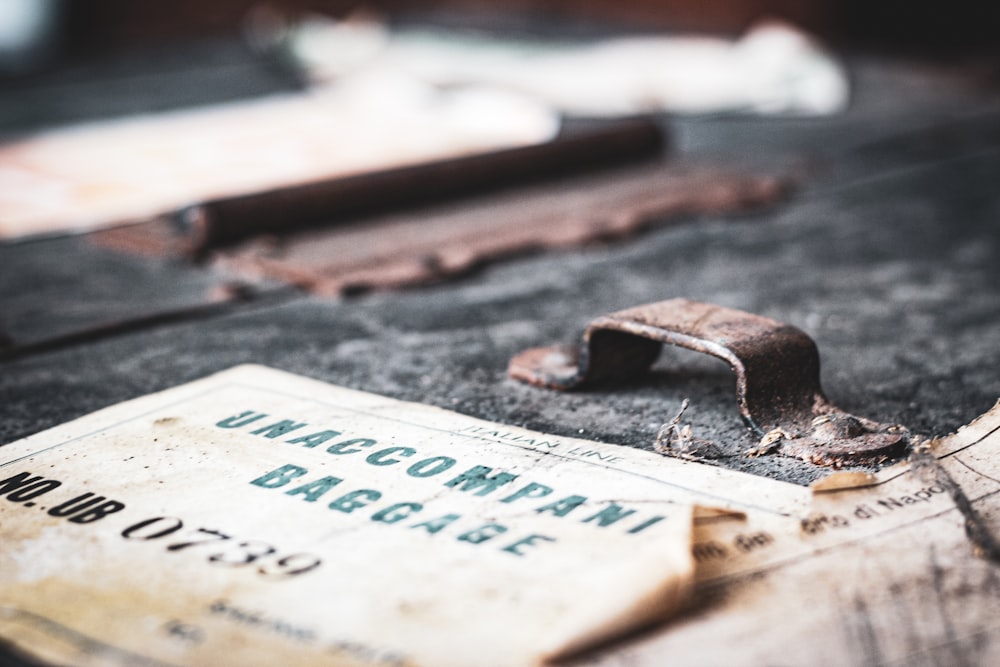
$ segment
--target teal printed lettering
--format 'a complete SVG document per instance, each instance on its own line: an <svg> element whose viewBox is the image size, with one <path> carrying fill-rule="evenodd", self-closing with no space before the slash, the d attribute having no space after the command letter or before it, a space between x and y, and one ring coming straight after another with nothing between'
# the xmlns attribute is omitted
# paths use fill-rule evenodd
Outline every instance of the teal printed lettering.
<svg viewBox="0 0 1000 667"><path fill-rule="evenodd" d="M458 462L454 459L446 456L439 456L422 460L410 466L406 471L409 476L421 478L433 476L451 468Z"/></svg>
<svg viewBox="0 0 1000 667"><path fill-rule="evenodd" d="M627 510L623 508L615 503L611 503L610 505L597 513L582 520L583 523L597 521L599 526L603 527L614 524L618 521L635 513L634 509Z"/></svg>
<svg viewBox="0 0 1000 667"><path fill-rule="evenodd" d="M508 529L504 526L499 524L491 523L459 535L457 540L477 544L490 540L500 534L505 533Z"/></svg>
<svg viewBox="0 0 1000 667"><path fill-rule="evenodd" d="M366 458L366 462L372 465L381 466L393 465L401 461L395 458L386 458L395 454L404 457L412 457L417 451L410 447L390 447L373 453Z"/></svg>
<svg viewBox="0 0 1000 667"><path fill-rule="evenodd" d="M223 428L236 428L248 425L261 419L268 416L266 413L257 413L249 409L238 415L232 416L217 422L216 426Z"/></svg>
<svg viewBox="0 0 1000 667"><path fill-rule="evenodd" d="M412 502L403 502L394 504L373 514L372 521L390 524L396 523L405 519L417 512L423 509L423 504Z"/></svg>
<svg viewBox="0 0 1000 667"><path fill-rule="evenodd" d="M291 464L287 464L251 481L250 483L265 488L277 488L286 485L293 479L307 474L308 470L304 468Z"/></svg>
<svg viewBox="0 0 1000 667"><path fill-rule="evenodd" d="M360 452L362 447L369 447L376 444L376 440L368 438L357 438L334 444L327 448L327 453L342 455L350 454Z"/></svg>
<svg viewBox="0 0 1000 667"><path fill-rule="evenodd" d="M501 486L507 484L516 479L519 475L503 472L498 473L492 477L487 476L493 469L479 464L445 483L445 487L458 487L463 491L475 490L475 495L484 496Z"/></svg>
<svg viewBox="0 0 1000 667"><path fill-rule="evenodd" d="M539 508L535 511L538 513L550 512L556 516L564 516L587 501L587 497L578 495L572 495Z"/></svg>
<svg viewBox="0 0 1000 667"><path fill-rule="evenodd" d="M440 517L413 525L412 528L424 528L429 534L434 534L445 528L461 518L461 515L457 514L447 514Z"/></svg>
<svg viewBox="0 0 1000 667"><path fill-rule="evenodd" d="M314 502L325 493L343 481L341 478L327 476L317 480L294 488L286 492L287 495L292 496L300 495L304 496L303 500L310 502Z"/></svg>
<svg viewBox="0 0 1000 667"><path fill-rule="evenodd" d="M352 491L333 501L329 505L330 509L337 510L348 514L359 508L366 506L368 503L376 501L382 496L381 492L370 489L363 489Z"/></svg>
<svg viewBox="0 0 1000 667"><path fill-rule="evenodd" d="M268 438L273 439L305 426L305 423L295 423L290 420L283 420L268 426L252 431L253 435L262 435Z"/></svg>
<svg viewBox="0 0 1000 667"><path fill-rule="evenodd" d="M537 498L546 496L554 492L551 487L533 482L530 482L512 494L500 500L500 502L507 503L511 503L522 498Z"/></svg>
<svg viewBox="0 0 1000 667"><path fill-rule="evenodd" d="M503 548L502 551L508 552L518 556L524 556L525 554L522 550L523 547L528 547L533 546L538 542L544 541L549 542L556 542L555 538L537 534L532 534Z"/></svg>

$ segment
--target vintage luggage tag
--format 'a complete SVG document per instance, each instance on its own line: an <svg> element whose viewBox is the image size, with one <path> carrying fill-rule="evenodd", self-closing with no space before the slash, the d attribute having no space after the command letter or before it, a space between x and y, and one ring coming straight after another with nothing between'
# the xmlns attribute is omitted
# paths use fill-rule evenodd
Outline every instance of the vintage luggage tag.
<svg viewBox="0 0 1000 667"><path fill-rule="evenodd" d="M554 437L337 387L259 366L245 366L109 408L0 449L0 638L18 652L59 664L217 664L523 665L570 653L666 617L683 599L694 577L690 545L693 508L699 504L780 515L803 503L805 491L791 485L665 458L636 449Z"/></svg>

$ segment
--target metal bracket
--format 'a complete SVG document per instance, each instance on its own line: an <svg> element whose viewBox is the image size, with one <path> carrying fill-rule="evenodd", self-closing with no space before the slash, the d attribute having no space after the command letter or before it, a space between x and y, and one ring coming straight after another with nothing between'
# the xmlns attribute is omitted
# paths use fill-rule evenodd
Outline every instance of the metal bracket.
<svg viewBox="0 0 1000 667"><path fill-rule="evenodd" d="M902 426L882 424L846 413L832 405L821 390L819 353L813 340L798 328L746 312L684 299L675 299L632 308L596 318L587 326L581 346L556 346L526 350L510 360L509 373L514 379L551 389L569 390L604 380L627 378L646 372L656 359L664 343L708 354L728 362L737 377L737 403L744 422L762 440L755 454L777 452L823 465L833 466L880 463L906 450L909 432Z"/></svg>

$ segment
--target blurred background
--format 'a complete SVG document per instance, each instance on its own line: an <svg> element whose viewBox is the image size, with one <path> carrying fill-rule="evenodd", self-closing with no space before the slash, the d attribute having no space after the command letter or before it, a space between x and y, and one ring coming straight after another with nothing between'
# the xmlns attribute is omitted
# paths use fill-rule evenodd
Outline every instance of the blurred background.
<svg viewBox="0 0 1000 667"><path fill-rule="evenodd" d="M84 229L138 220L211 198L543 142L556 136L569 118L619 118L648 114L821 116L842 113L851 102L852 75L845 57L894 58L960 70L978 85L996 85L1000 14L993 4L967 0L869 3L853 0L612 1L524 0L502 3L468 0L341 2L333 0L180 0L166 4L105 0L0 0L0 237L18 237L64 229ZM45 134L45 129L157 113L144 124L88 127L89 133ZM177 116L166 112L269 97L275 104L224 108L216 115Z"/></svg>
<svg viewBox="0 0 1000 667"><path fill-rule="evenodd" d="M838 45L915 52L925 55L962 54L997 49L1000 14L994 3L971 0L887 0L879 3L856 0L674 0L667 2L648 0L516 0L501 3L482 0L383 0L364 3L367 9L387 15L436 17L441 20L477 21L507 28L522 23L570 23L584 21L627 29L686 31L739 34L760 17L782 18ZM263 6L253 0L179 0L169 3L131 2L127 0L3 0L0 5L0 52L7 72L22 72L57 66L75 58L150 46L178 40L237 32L248 13ZM275 11L291 14L318 12L340 17L358 9L361 3L332 0L276 0L266 4Z"/></svg>

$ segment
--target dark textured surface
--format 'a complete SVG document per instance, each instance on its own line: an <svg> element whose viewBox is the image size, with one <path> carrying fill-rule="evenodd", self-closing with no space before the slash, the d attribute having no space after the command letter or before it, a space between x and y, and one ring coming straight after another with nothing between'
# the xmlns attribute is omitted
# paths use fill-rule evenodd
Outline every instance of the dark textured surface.
<svg viewBox="0 0 1000 667"><path fill-rule="evenodd" d="M240 39L195 41L134 51L123 55L98 57L74 63L65 63L57 69L29 79L0 80L0 137L33 132L71 122L110 120L117 117L177 109L198 105L229 102L271 93L289 92L300 87L296 77L275 58L254 53Z"/></svg>
<svg viewBox="0 0 1000 667"><path fill-rule="evenodd" d="M95 247L83 236L69 236L0 246L0 329L14 345L30 344L149 315L194 307L225 298L219 288L228 280L225 276L207 271L197 271L178 261L134 257Z"/></svg>
<svg viewBox="0 0 1000 667"><path fill-rule="evenodd" d="M822 377L829 398L847 411L888 422L900 422L925 435L949 432L987 410L1000 394L1000 144L998 96L955 73L865 61L856 64L857 103L849 114L827 119L751 119L732 117L676 120L677 159L791 170L801 185L791 202L752 217L752 222L714 217L653 231L624 242L513 259L442 286L334 300L300 295L284 303L122 334L0 364L0 442L6 442L116 402L185 382L242 362L262 363L346 386L450 408L474 416L550 432L649 448L662 424L675 416L684 397L692 402L685 416L696 436L721 443L717 464L803 483L825 472L808 464L778 457L744 458L739 453L754 444L739 422L730 371L721 363L688 354L667 354L653 375L629 385L561 394L518 384L506 378L507 360L522 348L575 339L592 316L642 303L681 296L751 311L800 326L818 342L823 364ZM164 307L221 279L194 267L149 268L148 260L111 258L107 253L58 238L1 249L22 274L0 287L12 331L68 316L97 318L141 308Z"/></svg>

